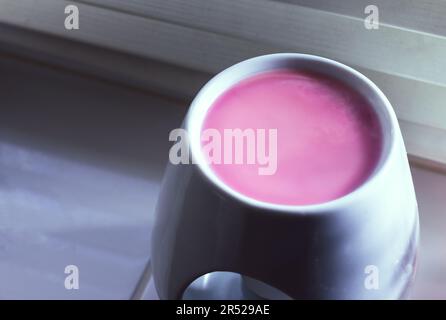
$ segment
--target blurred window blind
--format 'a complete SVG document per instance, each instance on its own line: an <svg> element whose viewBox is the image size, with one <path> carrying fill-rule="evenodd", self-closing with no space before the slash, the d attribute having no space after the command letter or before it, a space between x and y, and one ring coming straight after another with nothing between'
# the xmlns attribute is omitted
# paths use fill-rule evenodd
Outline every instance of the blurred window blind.
<svg viewBox="0 0 446 320"><path fill-rule="evenodd" d="M446 0L374 0L372 4L367 0L128 0L84 0L74 1L52 0L0 0L0 24L16 26L129 54L133 56L162 62L208 74L213 74L236 62L253 56L274 52L299 52L320 55L340 61L357 69L369 77L386 93L396 110L402 129L408 151L411 155L446 165ZM64 30L64 7L69 4L77 4L80 11L80 29L73 31ZM369 30L364 27L365 7L370 4L376 5L379 10L380 25L378 30ZM176 83L175 78L164 77L164 86L171 86ZM6 33L0 33L0 40L7 37ZM74 55L71 51L60 54ZM83 59L90 59L86 54Z"/></svg>

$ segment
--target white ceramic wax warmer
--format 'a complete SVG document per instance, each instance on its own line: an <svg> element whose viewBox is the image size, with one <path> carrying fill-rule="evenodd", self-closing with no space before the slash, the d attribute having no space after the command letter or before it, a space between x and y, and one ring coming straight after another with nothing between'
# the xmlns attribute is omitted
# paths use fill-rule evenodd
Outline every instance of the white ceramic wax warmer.
<svg viewBox="0 0 446 320"><path fill-rule="evenodd" d="M265 298L277 297L277 290L292 299L397 299L405 296L414 274L418 239L418 219L417 204L406 153L397 119L390 103L378 87L362 74L340 63L316 56L297 54L273 54L247 60L224 70L205 85L191 104L184 126L189 134L191 154L196 165L168 165L158 203L152 245L153 274L156 288L161 299L180 299L188 286L200 276L216 271L229 271L245 276L247 287ZM261 202L247 197L228 187L212 172L201 151L200 137L201 127L207 111L218 96L241 80L261 72L286 68L313 71L336 78L356 90L367 99L376 112L381 123L383 138L382 154L376 168L368 180L352 192L338 199L322 204L303 206L280 205ZM366 285L370 274L375 272L372 286Z"/></svg>

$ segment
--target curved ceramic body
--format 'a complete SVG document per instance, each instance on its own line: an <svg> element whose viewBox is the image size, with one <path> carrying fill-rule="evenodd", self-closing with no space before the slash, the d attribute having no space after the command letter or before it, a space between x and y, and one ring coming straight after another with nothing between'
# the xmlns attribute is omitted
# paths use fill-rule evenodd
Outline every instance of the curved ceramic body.
<svg viewBox="0 0 446 320"><path fill-rule="evenodd" d="M179 299L188 285L199 276L214 271L231 271L257 279L278 289L294 299L396 299L403 295L413 276L418 236L418 221L417 204L406 153L399 127L392 107L380 90L366 77L345 65L320 57L296 54L275 54L250 59L227 69L212 79L200 92L192 103L184 125L189 133L192 154L197 165L168 165L158 203L152 245L153 276L159 296L163 299ZM199 136L206 111L220 94L240 80L261 72L282 68L290 68L312 70L333 76L350 85L366 97L375 109L382 125L384 145L380 160L375 171L365 183L353 192L339 199L322 204L306 206L288 206L265 203L248 198L227 187L212 172L200 152Z"/></svg>

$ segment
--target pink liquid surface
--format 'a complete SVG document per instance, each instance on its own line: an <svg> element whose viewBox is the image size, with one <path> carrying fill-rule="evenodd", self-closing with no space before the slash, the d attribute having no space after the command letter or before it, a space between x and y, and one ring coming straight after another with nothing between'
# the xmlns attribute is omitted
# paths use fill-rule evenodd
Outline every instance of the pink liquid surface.
<svg viewBox="0 0 446 320"><path fill-rule="evenodd" d="M321 203L333 200L349 193L359 186L370 176L378 161L381 149L381 128L377 118L365 99L350 88L336 80L316 74L285 70L259 74L240 82L221 95L209 110L202 129L216 129L223 134L223 129L277 129L277 169L273 175L259 175L259 164L211 164L211 168L222 181L238 192L254 199L275 204L294 205L304 205Z"/></svg>

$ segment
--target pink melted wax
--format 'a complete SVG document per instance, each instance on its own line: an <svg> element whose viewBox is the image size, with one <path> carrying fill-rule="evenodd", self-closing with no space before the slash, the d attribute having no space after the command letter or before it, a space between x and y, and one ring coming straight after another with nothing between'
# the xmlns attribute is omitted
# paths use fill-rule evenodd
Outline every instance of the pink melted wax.
<svg viewBox="0 0 446 320"><path fill-rule="evenodd" d="M336 80L316 74L296 71L281 70L257 75L240 82L221 95L209 110L202 129L218 129L223 134L223 129L277 129L277 169L274 175L259 175L259 164L209 164L219 178L231 188L253 199L276 204L291 205L304 205L321 203L333 200L349 193L359 186L370 176L379 159L381 147L381 128L377 118L365 99L353 90Z"/></svg>

